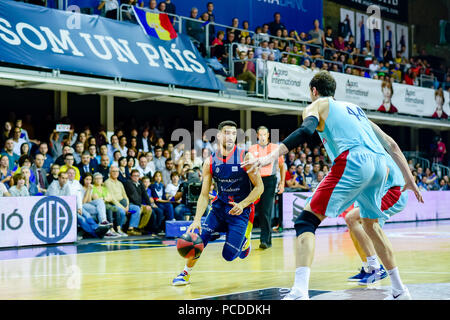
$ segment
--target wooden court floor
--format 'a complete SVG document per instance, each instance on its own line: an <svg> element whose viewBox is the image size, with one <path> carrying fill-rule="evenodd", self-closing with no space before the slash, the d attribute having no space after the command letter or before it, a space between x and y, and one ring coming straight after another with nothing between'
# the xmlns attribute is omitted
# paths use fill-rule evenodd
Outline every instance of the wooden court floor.
<svg viewBox="0 0 450 320"><path fill-rule="evenodd" d="M294 278L295 262L294 258L295 234L286 231L283 237L273 239L273 247L267 250L254 249L246 259L227 262L221 256L223 242L211 242L203 253L193 272L190 285L182 287L171 286L171 280L184 268L184 261L173 246L148 247L144 244L138 245L138 249L94 252L90 253L58 255L16 259L0 260L0 299L82 299L121 300L134 299L198 299L268 288L290 288ZM392 242L401 276L406 285L421 285L450 284L450 221L412 223L400 226L387 225L384 230ZM345 228L333 229L325 228L318 230L316 241L316 251L311 274L310 289L337 292L360 289L357 285L349 283L345 280L360 269L360 261L353 247L348 233ZM450 290L439 290L439 299L450 299ZM116 242L102 244L109 246L121 246L125 248L128 244ZM381 281L379 286L389 286L390 282L388 278ZM362 291L358 291L360 299L371 298ZM252 242L252 248L257 248L260 242L256 238ZM346 299L344 295L336 297Z"/></svg>

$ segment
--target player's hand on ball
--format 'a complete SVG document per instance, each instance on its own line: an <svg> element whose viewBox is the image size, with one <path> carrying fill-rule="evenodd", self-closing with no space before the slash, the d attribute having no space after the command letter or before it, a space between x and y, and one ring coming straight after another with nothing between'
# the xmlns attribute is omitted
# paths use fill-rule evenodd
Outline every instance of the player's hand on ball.
<svg viewBox="0 0 450 320"><path fill-rule="evenodd" d="M201 233L201 222L194 220L193 222L188 228L186 233L194 233L195 230L198 229L200 235Z"/></svg>
<svg viewBox="0 0 450 320"><path fill-rule="evenodd" d="M234 207L229 211L229 214L234 215L239 215L243 213L243 208L241 204L233 202L230 202L228 203Z"/></svg>

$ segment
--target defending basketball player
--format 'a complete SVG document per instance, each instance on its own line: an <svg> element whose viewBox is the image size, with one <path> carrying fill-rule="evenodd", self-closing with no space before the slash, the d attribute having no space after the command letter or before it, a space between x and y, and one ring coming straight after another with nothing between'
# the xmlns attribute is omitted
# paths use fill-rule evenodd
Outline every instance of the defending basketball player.
<svg viewBox="0 0 450 320"><path fill-rule="evenodd" d="M355 207L345 216L345 220L349 229L350 235L356 250L362 261L362 268L358 274L348 278L349 282L358 282L359 285L370 285L387 277L387 272L379 262L374 246L370 238L365 231L363 227L360 215L360 209L358 203L355 203ZM405 182L400 170L389 155L387 153L387 165L389 169L388 177L383 194L381 205L381 209L385 217L378 218L378 222L381 228L389 218L405 209L408 199L408 193L404 191Z"/></svg>
<svg viewBox="0 0 450 320"><path fill-rule="evenodd" d="M238 257L244 259L250 253L250 239L254 215L254 202L260 197L264 190L263 183L259 172L247 172L245 167L240 165L246 160L251 160L251 154L247 153L244 157L245 151L236 147L237 125L232 121L224 121L219 125L218 142L218 152L211 155L203 164L203 177L201 194L198 200L194 221L188 228L187 233L193 232L198 229L205 248L213 232L226 232L226 240L221 254L226 261L232 261ZM189 284L191 271L199 258L188 258L184 270L171 283L176 286ZM209 194L213 178L218 187L216 199L212 202L211 207L203 226L201 224L201 219L207 207L209 200Z"/></svg>
<svg viewBox="0 0 450 320"><path fill-rule="evenodd" d="M393 257L392 247L378 223L378 219L382 217L381 202L388 172L383 145L401 170L405 180L405 188L413 191L419 201L423 202L421 195L407 166L405 167L404 157L400 150L387 141L379 142L372 123L361 108L351 103L337 101L333 98L336 88L336 83L330 73L323 71L316 74L310 82L310 91L312 102L303 112L303 124L279 145L279 147L266 157L246 161L241 165L246 166L250 165L249 172L271 163L280 156L300 145L317 130L327 152L334 162L330 172L319 185L295 223L297 239L296 260L296 270L294 284L289 294L284 297L288 300L305 300L310 298L308 293L310 270L314 254L316 229L326 217L336 217L353 203L357 201L361 209L361 216L364 229L373 242L376 252L387 269L391 279L392 289L389 299L411 299L408 289L403 285Z"/></svg>

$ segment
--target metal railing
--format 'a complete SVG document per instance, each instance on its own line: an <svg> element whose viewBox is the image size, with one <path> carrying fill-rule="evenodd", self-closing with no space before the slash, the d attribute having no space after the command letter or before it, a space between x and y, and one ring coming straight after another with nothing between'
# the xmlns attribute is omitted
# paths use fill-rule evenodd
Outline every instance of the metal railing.
<svg viewBox="0 0 450 320"><path fill-rule="evenodd" d="M432 166L431 170L434 171L435 171L439 178L441 178L445 176L450 176L450 168L443 165L437 163L433 163Z"/></svg>

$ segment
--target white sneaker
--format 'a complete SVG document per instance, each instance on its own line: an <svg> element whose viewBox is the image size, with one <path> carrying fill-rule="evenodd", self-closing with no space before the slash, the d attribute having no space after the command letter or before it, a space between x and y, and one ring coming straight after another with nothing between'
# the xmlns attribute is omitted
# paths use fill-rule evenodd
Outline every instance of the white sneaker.
<svg viewBox="0 0 450 320"><path fill-rule="evenodd" d="M384 299L385 300L412 300L412 298L407 287L405 286L403 291L395 293L391 288L391 292L389 296Z"/></svg>
<svg viewBox="0 0 450 320"><path fill-rule="evenodd" d="M290 292L286 295L284 296L282 300L309 300L309 298L308 294L304 294L299 290L295 288L292 288Z"/></svg>

